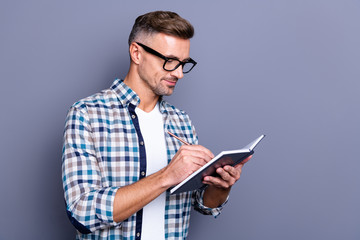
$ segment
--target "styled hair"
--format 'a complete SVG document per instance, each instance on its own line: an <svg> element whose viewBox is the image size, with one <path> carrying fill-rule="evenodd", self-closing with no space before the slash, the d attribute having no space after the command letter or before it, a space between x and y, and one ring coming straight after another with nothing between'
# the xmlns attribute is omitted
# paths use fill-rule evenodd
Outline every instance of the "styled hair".
<svg viewBox="0 0 360 240"><path fill-rule="evenodd" d="M168 11L153 11L140 16L136 19L129 37L128 41L129 45L133 42L137 40L138 36L143 35L151 35L157 33L162 33L184 39L189 39L193 37L194 33L194 29L192 25L185 19L179 16L177 13Z"/></svg>

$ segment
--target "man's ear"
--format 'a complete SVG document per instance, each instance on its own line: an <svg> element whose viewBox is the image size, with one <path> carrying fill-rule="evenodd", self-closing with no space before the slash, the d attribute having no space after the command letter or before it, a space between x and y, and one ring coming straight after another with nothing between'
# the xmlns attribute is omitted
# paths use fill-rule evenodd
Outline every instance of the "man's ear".
<svg viewBox="0 0 360 240"><path fill-rule="evenodd" d="M141 54L139 50L139 46L134 42L132 42L129 47L129 52L131 60L136 64L139 64L141 56Z"/></svg>

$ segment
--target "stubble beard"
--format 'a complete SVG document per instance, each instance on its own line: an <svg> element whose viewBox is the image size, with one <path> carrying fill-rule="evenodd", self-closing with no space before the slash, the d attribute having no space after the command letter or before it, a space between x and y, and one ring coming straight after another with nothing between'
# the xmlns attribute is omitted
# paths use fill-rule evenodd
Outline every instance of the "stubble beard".
<svg viewBox="0 0 360 240"><path fill-rule="evenodd" d="M161 78L159 82L155 81L153 81L145 75L142 74L142 71L139 72L140 79L150 88L152 92L158 96L171 96L175 88L175 85L173 86L166 84L166 80L170 81L174 81L177 82L178 80L178 78L169 76Z"/></svg>
<svg viewBox="0 0 360 240"><path fill-rule="evenodd" d="M157 84L153 86L150 85L151 90L157 95L160 96L170 96L174 92L175 86L168 86L162 83L165 80L177 81L178 80L173 78L169 79L165 78L163 79L161 79L161 81Z"/></svg>

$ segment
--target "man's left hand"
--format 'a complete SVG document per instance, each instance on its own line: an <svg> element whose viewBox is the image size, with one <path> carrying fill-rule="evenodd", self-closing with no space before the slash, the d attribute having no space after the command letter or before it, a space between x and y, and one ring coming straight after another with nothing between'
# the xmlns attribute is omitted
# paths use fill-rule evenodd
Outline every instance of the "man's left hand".
<svg viewBox="0 0 360 240"><path fill-rule="evenodd" d="M223 167L220 167L216 169L216 173L220 176L216 177L210 176L206 176L203 181L204 184L208 184L209 186L213 186L217 188L224 189L228 189L232 187L239 179L241 174L242 168L246 162L248 162L252 156L247 157L245 160L233 167L234 166L227 165Z"/></svg>

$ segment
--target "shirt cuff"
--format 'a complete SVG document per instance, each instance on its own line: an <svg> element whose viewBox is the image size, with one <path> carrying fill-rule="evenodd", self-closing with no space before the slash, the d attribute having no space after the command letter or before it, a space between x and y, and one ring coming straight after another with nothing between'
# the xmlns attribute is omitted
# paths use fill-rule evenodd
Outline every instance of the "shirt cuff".
<svg viewBox="0 0 360 240"><path fill-rule="evenodd" d="M110 224L114 226L119 225L113 219L113 206L116 193L119 187L111 187L100 190L96 193L94 197L95 201L95 212L100 221L109 223Z"/></svg>
<svg viewBox="0 0 360 240"><path fill-rule="evenodd" d="M227 197L226 201L219 206L215 208L211 208L204 205L203 202L203 196L206 188L202 190L195 190L193 194L194 194L194 209L203 214L208 215L212 215L216 218L221 212L226 203L228 202L229 196Z"/></svg>

